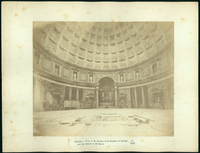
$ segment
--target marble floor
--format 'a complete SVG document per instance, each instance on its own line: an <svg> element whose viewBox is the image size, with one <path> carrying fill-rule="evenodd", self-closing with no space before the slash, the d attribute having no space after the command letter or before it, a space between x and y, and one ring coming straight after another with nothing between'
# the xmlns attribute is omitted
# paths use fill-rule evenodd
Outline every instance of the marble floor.
<svg viewBox="0 0 200 153"><path fill-rule="evenodd" d="M116 108L110 109L84 109L68 110L58 111L38 112L34 112L33 119L33 135L36 136L126 136L124 137L131 136L129 137L138 136L147 136L151 137L160 136L174 136L174 110L164 109L120 109Z"/></svg>

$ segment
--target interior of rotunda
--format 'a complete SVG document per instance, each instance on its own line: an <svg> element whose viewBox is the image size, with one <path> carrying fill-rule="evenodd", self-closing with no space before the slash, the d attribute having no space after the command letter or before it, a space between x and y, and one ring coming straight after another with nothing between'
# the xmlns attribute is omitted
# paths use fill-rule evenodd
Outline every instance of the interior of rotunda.
<svg viewBox="0 0 200 153"><path fill-rule="evenodd" d="M114 136L172 136L174 128L174 22L68 22L64 21L48 22L33 22L33 112L34 136L44 135L59 136L80 136L84 135L89 136L105 136L109 135ZM114 130L110 127L117 125L122 133L118 130ZM73 126L77 126L76 131Z"/></svg>

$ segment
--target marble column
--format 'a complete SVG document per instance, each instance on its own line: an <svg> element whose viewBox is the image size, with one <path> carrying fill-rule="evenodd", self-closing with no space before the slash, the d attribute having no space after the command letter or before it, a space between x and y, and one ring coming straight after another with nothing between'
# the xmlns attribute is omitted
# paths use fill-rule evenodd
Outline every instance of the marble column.
<svg viewBox="0 0 200 153"><path fill-rule="evenodd" d="M76 95L76 99L78 102L79 98L79 88L77 88Z"/></svg>
<svg viewBox="0 0 200 153"><path fill-rule="evenodd" d="M143 107L145 107L145 103L144 90L143 86L141 86L142 95L142 99Z"/></svg>
<svg viewBox="0 0 200 153"><path fill-rule="evenodd" d="M117 107L118 98L117 91L117 85L115 83L115 106Z"/></svg>
<svg viewBox="0 0 200 153"><path fill-rule="evenodd" d="M83 101L85 101L85 90L87 89L83 89Z"/></svg>
<svg viewBox="0 0 200 153"><path fill-rule="evenodd" d="M72 92L72 88L70 86L69 88L69 100L71 100Z"/></svg>
<svg viewBox="0 0 200 153"><path fill-rule="evenodd" d="M66 87L64 85L62 88L63 91L62 96L62 101L64 101L65 97L65 91Z"/></svg>
<svg viewBox="0 0 200 153"><path fill-rule="evenodd" d="M97 102L96 107L100 106L99 105L99 87L96 87L96 104Z"/></svg>
<svg viewBox="0 0 200 153"><path fill-rule="evenodd" d="M135 107L137 108L138 107L137 100L137 92L136 88L134 88L135 98Z"/></svg>

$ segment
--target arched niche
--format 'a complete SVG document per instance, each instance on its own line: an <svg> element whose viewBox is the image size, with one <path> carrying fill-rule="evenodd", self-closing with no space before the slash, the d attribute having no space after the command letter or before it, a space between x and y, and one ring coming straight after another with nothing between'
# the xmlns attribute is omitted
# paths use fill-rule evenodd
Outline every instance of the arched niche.
<svg viewBox="0 0 200 153"><path fill-rule="evenodd" d="M114 106L115 104L115 81L110 77L104 77L100 79L99 82L99 106Z"/></svg>
<svg viewBox="0 0 200 153"><path fill-rule="evenodd" d="M117 81L116 76L112 75L104 74L98 74L97 77L97 82L99 83L100 80L104 78L110 78L115 82L113 83L117 83L116 79Z"/></svg>

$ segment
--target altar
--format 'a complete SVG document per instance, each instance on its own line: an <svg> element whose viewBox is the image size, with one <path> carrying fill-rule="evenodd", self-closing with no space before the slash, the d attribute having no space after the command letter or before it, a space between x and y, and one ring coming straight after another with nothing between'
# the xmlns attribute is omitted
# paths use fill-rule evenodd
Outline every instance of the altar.
<svg viewBox="0 0 200 153"><path fill-rule="evenodd" d="M97 102L97 107L108 107L113 108L111 107L115 108L117 105L117 85L115 84L113 79L109 77L105 77L101 78L97 87L96 88L96 94L98 98L96 98Z"/></svg>
<svg viewBox="0 0 200 153"><path fill-rule="evenodd" d="M114 98L114 90L112 89L102 89L101 91L100 89L99 102L99 106L114 106L115 105Z"/></svg>

